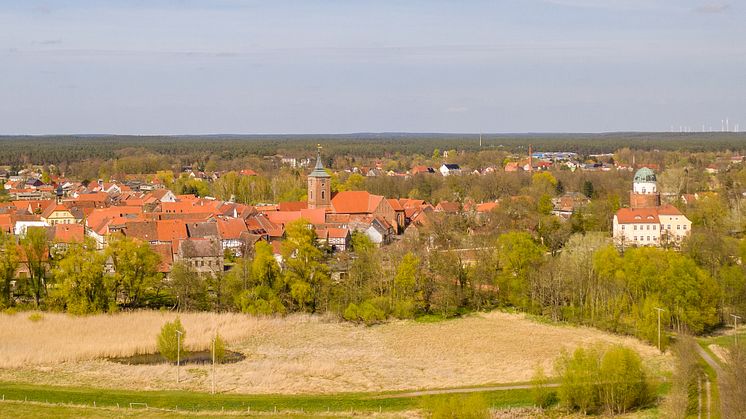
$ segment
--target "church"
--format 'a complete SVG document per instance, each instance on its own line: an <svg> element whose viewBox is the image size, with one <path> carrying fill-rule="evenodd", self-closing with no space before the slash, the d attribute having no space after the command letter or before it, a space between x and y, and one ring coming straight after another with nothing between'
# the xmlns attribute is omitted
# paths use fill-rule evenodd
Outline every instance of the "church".
<svg viewBox="0 0 746 419"><path fill-rule="evenodd" d="M655 173L647 167L643 167L636 172L633 182L633 187L630 193L630 208L619 208L613 219L613 238L616 245L622 248L632 246L669 246L678 247L681 243L691 232L691 222L673 205L661 205L660 193L657 186L657 179Z"/></svg>

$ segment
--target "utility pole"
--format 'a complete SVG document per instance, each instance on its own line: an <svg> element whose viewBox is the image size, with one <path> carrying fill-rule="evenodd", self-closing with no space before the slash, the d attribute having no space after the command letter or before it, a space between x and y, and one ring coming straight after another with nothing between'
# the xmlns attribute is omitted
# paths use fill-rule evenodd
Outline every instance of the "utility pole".
<svg viewBox="0 0 746 419"><path fill-rule="evenodd" d="M212 394L215 394L215 352L217 336L216 335L213 339L212 344Z"/></svg>
<svg viewBox="0 0 746 419"><path fill-rule="evenodd" d="M181 331L177 330L176 329L177 339L177 383L181 382L180 381L180 340L182 333Z"/></svg>
<svg viewBox="0 0 746 419"><path fill-rule="evenodd" d="M736 346L738 344L737 333L737 323L740 318L741 320L741 316L740 316L732 314L730 316L734 318L734 336Z"/></svg>
<svg viewBox="0 0 746 419"><path fill-rule="evenodd" d="M657 312L658 334L658 348L662 353L661 344L661 312L666 310L662 309L664 308L658 308L656 307L654 308Z"/></svg>

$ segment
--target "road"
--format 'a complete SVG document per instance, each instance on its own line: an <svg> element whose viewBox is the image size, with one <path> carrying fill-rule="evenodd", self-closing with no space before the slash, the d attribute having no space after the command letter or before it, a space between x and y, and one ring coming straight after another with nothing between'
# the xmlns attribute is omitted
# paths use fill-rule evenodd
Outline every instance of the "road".
<svg viewBox="0 0 746 419"><path fill-rule="evenodd" d="M723 389L722 383L723 371L721 366L706 352L699 344L695 344L698 353L702 358L715 372L718 389ZM723 412L722 397L720 397L720 411Z"/></svg>

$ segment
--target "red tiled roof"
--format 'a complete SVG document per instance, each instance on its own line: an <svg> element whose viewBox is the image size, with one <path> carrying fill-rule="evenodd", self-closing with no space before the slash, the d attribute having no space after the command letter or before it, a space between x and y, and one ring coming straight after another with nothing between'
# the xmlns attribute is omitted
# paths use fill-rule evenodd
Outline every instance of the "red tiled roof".
<svg viewBox="0 0 746 419"><path fill-rule="evenodd" d="M660 223L657 208L622 208L617 211L616 215L618 223L623 224L636 224L641 223L656 224Z"/></svg>
<svg viewBox="0 0 746 419"><path fill-rule="evenodd" d="M220 235L223 240L238 239L242 233L248 231L247 227L245 223L242 219L231 218L229 219L218 219L217 224Z"/></svg>
<svg viewBox="0 0 746 419"><path fill-rule="evenodd" d="M476 211L480 213L484 213L489 212L496 208L498 204L495 202L488 202L484 203L481 203L476 206Z"/></svg>
<svg viewBox="0 0 746 419"><path fill-rule="evenodd" d="M395 211L403 211L404 209L400 203L399 200L395 199L387 199L388 202Z"/></svg>
<svg viewBox="0 0 746 419"><path fill-rule="evenodd" d="M660 215L668 215L670 216L683 215L680 211L679 209L672 205L668 204L657 208L659 216Z"/></svg>
<svg viewBox="0 0 746 419"><path fill-rule="evenodd" d="M384 198L378 195L373 195L365 191L346 191L337 193L332 199L331 203L336 213L362 214L374 212L378 205Z"/></svg>
<svg viewBox="0 0 746 419"><path fill-rule="evenodd" d="M60 243L82 243L84 239L84 227L80 224L58 224L51 228L53 229L52 241Z"/></svg>
<svg viewBox="0 0 746 419"><path fill-rule="evenodd" d="M308 203L306 202L301 201L297 202L280 202L279 205L279 211L299 211L303 209L307 209L308 207Z"/></svg>

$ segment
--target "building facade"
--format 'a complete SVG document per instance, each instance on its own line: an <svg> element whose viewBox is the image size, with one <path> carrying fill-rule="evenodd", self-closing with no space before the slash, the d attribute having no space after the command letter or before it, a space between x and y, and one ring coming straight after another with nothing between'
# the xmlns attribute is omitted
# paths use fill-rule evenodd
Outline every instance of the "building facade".
<svg viewBox="0 0 746 419"><path fill-rule="evenodd" d="M678 247L691 232L691 222L675 207L671 205L660 205L660 194L654 172L648 168L642 168L635 174L632 190L630 194L630 208L622 208L618 210L613 219L613 236L615 244L622 248L632 246L651 246Z"/></svg>

